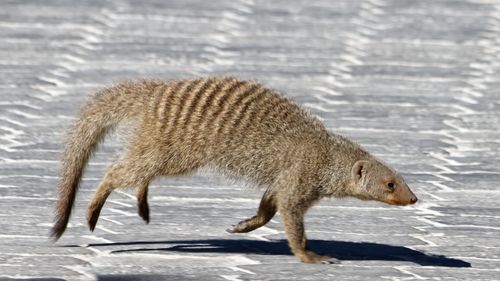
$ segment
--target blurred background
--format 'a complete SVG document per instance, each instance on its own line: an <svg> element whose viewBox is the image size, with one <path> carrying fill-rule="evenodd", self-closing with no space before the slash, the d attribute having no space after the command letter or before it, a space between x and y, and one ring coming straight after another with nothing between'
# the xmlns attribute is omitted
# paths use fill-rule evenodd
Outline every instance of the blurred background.
<svg viewBox="0 0 500 281"><path fill-rule="evenodd" d="M500 159L500 0L377 0L271 1L249 0L125 1L1 0L0 5L0 223L0 279L18 278L48 280L229 280L498 280L500 273L500 170L497 165ZM342 265L303 265L289 253L279 215L265 227L245 235L230 235L224 230L243 219L254 215L262 192L224 179L208 171L185 177L155 181L150 190L152 221L147 227L136 214L135 199L130 191L118 191L107 201L95 233L88 232L84 217L85 208L106 167L124 142L116 136L107 140L86 171L68 231L55 246L46 238L52 222L60 155L66 130L82 103L98 89L125 79L194 77L204 75L230 75L257 80L290 96L324 121L328 128L355 140L401 172L420 200L417 205L403 208L353 200L324 200L309 212L306 221L311 248L342 260Z"/></svg>

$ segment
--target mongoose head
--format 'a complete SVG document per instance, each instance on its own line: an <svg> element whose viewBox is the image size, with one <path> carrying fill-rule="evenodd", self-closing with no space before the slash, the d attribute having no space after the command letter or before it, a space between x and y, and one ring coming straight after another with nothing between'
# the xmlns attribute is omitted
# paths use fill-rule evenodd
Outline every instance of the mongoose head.
<svg viewBox="0 0 500 281"><path fill-rule="evenodd" d="M392 169L381 162L374 159L369 160L360 160L355 163L351 170L351 178L353 190L352 196L364 200L375 200L394 205L407 205L416 203L418 199L400 175Z"/></svg>

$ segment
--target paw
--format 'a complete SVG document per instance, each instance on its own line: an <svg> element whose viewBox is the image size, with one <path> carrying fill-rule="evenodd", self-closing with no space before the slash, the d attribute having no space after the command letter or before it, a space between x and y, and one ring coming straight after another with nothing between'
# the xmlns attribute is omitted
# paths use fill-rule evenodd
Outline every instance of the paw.
<svg viewBox="0 0 500 281"><path fill-rule="evenodd" d="M325 264L338 264L341 262L337 259L329 256L322 256L315 253L311 251L306 251L304 254L298 255L301 261L305 263L320 264L318 263Z"/></svg>
<svg viewBox="0 0 500 281"><path fill-rule="evenodd" d="M326 256L321 256L322 258L326 258L320 262L322 263L320 264L339 264L341 263L340 260L337 259L332 257Z"/></svg>
<svg viewBox="0 0 500 281"><path fill-rule="evenodd" d="M234 228L236 227L233 225L232 228L228 228L227 227L226 232L231 233L236 233Z"/></svg>
<svg viewBox="0 0 500 281"><path fill-rule="evenodd" d="M95 228L100 214L101 208L89 208L87 211L86 217L89 227L90 231L92 231L93 232Z"/></svg>
<svg viewBox="0 0 500 281"><path fill-rule="evenodd" d="M248 219L240 221L238 224L231 229L227 229L226 231L230 233L246 233L251 231L255 229L254 225L251 223L253 220L253 218L249 219Z"/></svg>
<svg viewBox="0 0 500 281"><path fill-rule="evenodd" d="M245 231L245 227L240 224L242 223L240 223L236 225L231 226L233 227L231 228L226 229L226 232L231 233L244 233L249 231Z"/></svg>

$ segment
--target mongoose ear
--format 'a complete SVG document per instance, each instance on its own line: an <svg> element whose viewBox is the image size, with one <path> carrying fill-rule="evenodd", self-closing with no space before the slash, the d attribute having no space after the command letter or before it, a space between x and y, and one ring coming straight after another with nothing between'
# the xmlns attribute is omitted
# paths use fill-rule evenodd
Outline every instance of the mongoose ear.
<svg viewBox="0 0 500 281"><path fill-rule="evenodd" d="M359 180L361 180L366 172L368 161L364 160L359 160L354 164L352 168L351 173L352 178L355 183L359 182Z"/></svg>

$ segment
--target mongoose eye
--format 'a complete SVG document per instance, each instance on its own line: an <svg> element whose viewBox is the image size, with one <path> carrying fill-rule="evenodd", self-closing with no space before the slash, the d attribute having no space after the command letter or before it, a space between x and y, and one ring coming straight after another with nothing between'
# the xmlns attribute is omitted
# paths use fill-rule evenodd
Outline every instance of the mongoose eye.
<svg viewBox="0 0 500 281"><path fill-rule="evenodd" d="M387 186L392 190L395 188L395 184L393 182L389 182Z"/></svg>

